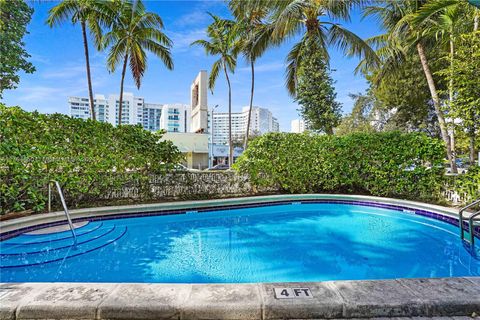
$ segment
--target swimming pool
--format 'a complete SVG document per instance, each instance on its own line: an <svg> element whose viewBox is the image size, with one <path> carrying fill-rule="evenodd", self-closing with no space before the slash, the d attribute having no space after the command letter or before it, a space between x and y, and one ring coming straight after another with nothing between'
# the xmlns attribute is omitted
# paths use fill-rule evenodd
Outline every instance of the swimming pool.
<svg viewBox="0 0 480 320"><path fill-rule="evenodd" d="M317 201L272 204L249 208L237 208L200 212L192 210L183 214L138 216L113 219L106 217L91 218L87 224L77 229L78 245L73 248L71 234L67 231L43 235L20 235L0 242L1 257L0 282L152 282L175 283L223 283L311 281L474 276L480 275L480 262L461 242L455 225L400 208L370 205L362 203Z"/></svg>

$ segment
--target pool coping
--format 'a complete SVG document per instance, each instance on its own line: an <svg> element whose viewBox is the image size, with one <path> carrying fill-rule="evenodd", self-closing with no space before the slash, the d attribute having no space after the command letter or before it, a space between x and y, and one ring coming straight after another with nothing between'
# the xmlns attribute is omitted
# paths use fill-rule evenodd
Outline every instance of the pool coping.
<svg viewBox="0 0 480 320"><path fill-rule="evenodd" d="M453 224L458 226L458 209L408 200L358 195L334 194L284 194L280 195L256 196L205 200L168 202L148 204L87 208L70 210L70 214L74 222L89 220L115 219L128 217L173 214L183 214L190 210L203 211L224 210L278 204L301 201L310 202L320 201L348 203L349 201L367 205L407 210L414 209L415 213L427 216ZM13 237L22 233L34 231L43 228L59 225L65 223L65 216L63 211L38 214L4 221L0 221L0 241ZM480 227L476 227L476 234L480 237Z"/></svg>
<svg viewBox="0 0 480 320"><path fill-rule="evenodd" d="M478 316L480 312L480 277L453 278L340 281L289 283L224 284L166 284L144 283L0 283L0 319L180 319L226 319L230 320L243 319L335 319L358 318L411 317L431 317ZM296 288L309 289L309 298L297 298L277 299L274 288L292 290Z"/></svg>

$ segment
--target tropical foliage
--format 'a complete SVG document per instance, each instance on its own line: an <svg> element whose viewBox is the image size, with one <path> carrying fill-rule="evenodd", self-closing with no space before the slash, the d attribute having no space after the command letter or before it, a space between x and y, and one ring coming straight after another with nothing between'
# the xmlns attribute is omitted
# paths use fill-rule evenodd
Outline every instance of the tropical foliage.
<svg viewBox="0 0 480 320"><path fill-rule="evenodd" d="M117 185L126 183L132 179L145 179L149 173L163 173L181 160L181 154L170 141L159 142L162 133L153 133L145 130L140 126L128 126L114 127L110 124L87 120L75 119L59 114L46 115L35 112L26 112L17 107L9 108L0 103L0 213L25 210L40 211L45 209L47 198L47 186L50 180L57 180L67 192L67 199L69 206L86 205L90 197L107 194ZM119 178L124 173L129 173L123 179ZM115 179L110 177L115 173Z"/></svg>
<svg viewBox="0 0 480 320"><path fill-rule="evenodd" d="M0 0L0 61L0 99L4 90L11 89L15 89L20 80L19 73L21 71L28 73L33 73L35 69L31 62L28 61L29 55L25 49L25 44L22 39L27 33L27 25L30 21L33 11L23 0L12 1L8 0Z"/></svg>
<svg viewBox="0 0 480 320"><path fill-rule="evenodd" d="M305 120L307 126L310 130L319 131L329 134L333 134L333 128L338 125L341 115L341 105L336 100L336 94L333 85L334 83L329 73L327 66L324 61L324 57L314 41L308 41L306 46L302 49L303 60L299 72L297 88L296 99L300 106L300 113Z"/></svg>
<svg viewBox="0 0 480 320"><path fill-rule="evenodd" d="M68 21L74 24L80 23L81 27L86 65L87 80L89 97L90 113L91 119L95 121L96 117L94 106L92 83L91 74L89 49L87 33L87 27L91 32L98 48L101 36L101 26L107 25L110 21L108 14L107 7L104 1L96 0L64 0L49 11L49 16L46 23L51 27L59 25Z"/></svg>
<svg viewBox="0 0 480 320"><path fill-rule="evenodd" d="M292 193L315 192L353 193L368 194L378 196L397 197L430 201L439 200L444 179L443 156L443 144L437 139L433 139L421 133L411 133L389 132L387 133L358 133L344 136L274 133L264 135L254 140L235 165L239 172L248 175L251 183L255 186L260 187L273 185Z"/></svg>
<svg viewBox="0 0 480 320"><path fill-rule="evenodd" d="M139 89L141 85L141 81L147 67L147 51L151 52L161 60L167 69L173 70L173 62L171 54L172 41L162 32L163 26L163 22L158 14L146 11L144 4L140 1L114 1L109 4L110 9L110 13L113 17L111 23L111 30L106 33L102 38L102 47L106 48L110 47L107 60L108 67L111 72L114 72L120 63L122 67L118 113L118 125L122 124L123 93L125 76L128 62L137 88Z"/></svg>
<svg viewBox="0 0 480 320"><path fill-rule="evenodd" d="M296 96L296 85L302 61L305 57L305 47L313 42L324 57L326 64L329 60L328 46L332 46L341 49L345 54L362 57L368 65L373 64L377 62L376 54L367 43L354 33L345 28L340 23L334 22L340 20L349 21L352 7L360 5L362 1L358 0L319 1L313 0L286 0L284 1L275 1L265 4L271 7L273 28L272 41L281 42L300 34L302 38L292 48L287 57L286 84L288 91L292 96Z"/></svg>
<svg viewBox="0 0 480 320"><path fill-rule="evenodd" d="M237 62L237 56L241 48L240 42L238 38L238 28L233 21L224 19L211 14L213 21L209 26L207 30L207 35L209 40L200 39L193 42L192 45L197 45L203 47L207 55L219 56L217 60L213 63L209 78L208 85L212 93L219 75L223 70L228 86L228 100L229 128L229 165L233 165L233 147L232 130L231 126L232 122L231 116L232 110L232 95L231 84L229 76L229 72L234 73Z"/></svg>
<svg viewBox="0 0 480 320"><path fill-rule="evenodd" d="M268 9L262 2L258 1L231 0L228 5L236 19L239 41L240 50L251 69L251 87L246 131L242 148L246 149L247 147L250 134L251 117L253 105L255 82L255 63L263 54L271 44L270 38L272 29L268 27L266 19L268 16Z"/></svg>

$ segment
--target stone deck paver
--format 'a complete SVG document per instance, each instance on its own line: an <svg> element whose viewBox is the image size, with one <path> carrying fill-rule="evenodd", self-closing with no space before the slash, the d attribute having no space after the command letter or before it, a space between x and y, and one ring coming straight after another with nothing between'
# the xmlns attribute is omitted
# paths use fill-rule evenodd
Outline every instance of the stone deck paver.
<svg viewBox="0 0 480 320"><path fill-rule="evenodd" d="M0 319L178 319L230 319L351 319L356 318L397 319L432 319L463 320L472 319L472 315L480 315L480 278L466 278L412 279L388 280L285 283L234 284L144 284L126 283L122 284L106 283L6 283L0 284ZM274 295L273 289L278 287L301 288L310 288L313 298L308 299L277 299Z"/></svg>

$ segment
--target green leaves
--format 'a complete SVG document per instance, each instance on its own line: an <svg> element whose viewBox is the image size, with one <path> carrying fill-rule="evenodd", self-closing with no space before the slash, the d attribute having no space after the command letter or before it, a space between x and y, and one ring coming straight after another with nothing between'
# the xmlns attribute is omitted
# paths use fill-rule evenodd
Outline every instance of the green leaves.
<svg viewBox="0 0 480 320"><path fill-rule="evenodd" d="M11 1L9 0L0 0L0 59L0 99L4 90L15 89L20 80L19 72L32 73L36 70L33 64L27 61L30 56L24 48L25 44L22 40L24 36L27 32L26 27L30 20L33 10L22 0Z"/></svg>
<svg viewBox="0 0 480 320"><path fill-rule="evenodd" d="M160 135L145 130L139 126L124 125L116 128L108 124L89 120L85 121L58 114L47 115L26 112L17 107L10 108L0 105L0 213L25 210L42 211L47 200L47 186L49 180L58 180L65 191L68 204L73 206L86 204L90 200L109 195L115 188L133 181L148 182L148 174L163 173L170 167L181 160L181 154L170 141L159 142Z"/></svg>
<svg viewBox="0 0 480 320"><path fill-rule="evenodd" d="M301 106L300 112L308 124L308 128L312 130L321 131L329 134L333 134L333 128L338 125L341 115L341 106L336 100L336 95L333 85L334 83L330 75L324 60L325 58L320 49L321 45L317 44L313 39L307 39L304 46L300 50L303 57L299 70L299 74L296 93L296 100Z"/></svg>
<svg viewBox="0 0 480 320"><path fill-rule="evenodd" d="M316 192L352 193L432 201L438 200L443 184L443 144L438 140L419 133L404 134L399 132L390 132L386 133L361 133L342 136L334 136L302 134L271 133L255 139L233 167L241 173L248 175L251 183L255 187L268 187L277 186L287 192L295 193Z"/></svg>

